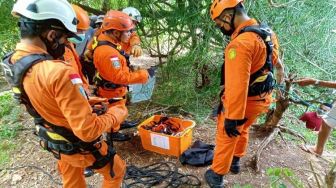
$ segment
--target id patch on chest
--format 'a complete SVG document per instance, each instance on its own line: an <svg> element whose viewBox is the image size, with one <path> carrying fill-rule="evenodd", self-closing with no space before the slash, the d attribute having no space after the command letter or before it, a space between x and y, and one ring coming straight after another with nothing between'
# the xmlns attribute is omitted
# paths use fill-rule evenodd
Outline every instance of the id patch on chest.
<svg viewBox="0 0 336 188"><path fill-rule="evenodd" d="M118 57L116 55L115 57L111 57L110 59L112 63L112 66L117 69L121 68L121 65Z"/></svg>

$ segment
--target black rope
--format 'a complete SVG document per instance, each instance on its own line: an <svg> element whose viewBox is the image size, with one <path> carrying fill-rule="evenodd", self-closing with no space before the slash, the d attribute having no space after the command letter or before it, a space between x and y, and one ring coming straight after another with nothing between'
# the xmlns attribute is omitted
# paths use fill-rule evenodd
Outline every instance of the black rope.
<svg viewBox="0 0 336 188"><path fill-rule="evenodd" d="M127 167L126 174L124 178L124 182L127 188L142 187L152 187L158 185L162 185L159 187L175 188L183 186L192 187L200 187L201 183L197 176L188 174L183 174L179 172L177 167L175 163L169 162L159 162L161 163L156 163L146 166L142 167L138 167L131 165Z"/></svg>

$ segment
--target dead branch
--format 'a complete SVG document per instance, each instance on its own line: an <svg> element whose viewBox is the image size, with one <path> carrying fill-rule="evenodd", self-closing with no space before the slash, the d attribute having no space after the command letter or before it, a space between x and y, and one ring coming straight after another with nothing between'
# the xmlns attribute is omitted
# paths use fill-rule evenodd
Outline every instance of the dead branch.
<svg viewBox="0 0 336 188"><path fill-rule="evenodd" d="M281 131L280 130L279 134L281 138L281 139L285 144L288 150L288 145Z"/></svg>
<svg viewBox="0 0 336 188"><path fill-rule="evenodd" d="M280 129L279 128L275 128L269 136L263 140L258 149L256 153L252 158L252 164L254 168L258 173L260 169L259 164L260 156L265 147L273 140L274 140L276 136L277 136L280 131Z"/></svg>
<svg viewBox="0 0 336 188"><path fill-rule="evenodd" d="M336 180L336 162L335 162L332 167L330 171L326 174L325 179L326 187L329 188L333 188Z"/></svg>
<svg viewBox="0 0 336 188"><path fill-rule="evenodd" d="M285 90L283 94L284 96L279 99L276 103L276 108L271 116L266 121L264 124L265 127L275 127L279 122L282 117L284 112L285 112L289 105L290 100L289 93L291 86L295 76L293 75L289 75L289 78L285 81L286 83Z"/></svg>
<svg viewBox="0 0 336 188"><path fill-rule="evenodd" d="M319 187L317 188L321 188L320 181L318 175L315 171L315 170L311 161L310 160L310 164L309 162L311 170L315 173L313 173L317 186Z"/></svg>
<svg viewBox="0 0 336 188"><path fill-rule="evenodd" d="M287 133L291 135L299 138L306 144L307 142L304 137L295 131L292 130L286 127L282 126L277 126L281 131L282 132Z"/></svg>

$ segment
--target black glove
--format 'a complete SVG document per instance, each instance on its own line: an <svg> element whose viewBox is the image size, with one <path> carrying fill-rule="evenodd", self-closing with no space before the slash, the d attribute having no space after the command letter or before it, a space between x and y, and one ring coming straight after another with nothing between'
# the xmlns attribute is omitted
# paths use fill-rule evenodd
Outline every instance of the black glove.
<svg viewBox="0 0 336 188"><path fill-rule="evenodd" d="M151 67L148 69L147 70L150 77L153 77L155 73L156 67Z"/></svg>
<svg viewBox="0 0 336 188"><path fill-rule="evenodd" d="M239 135L240 135L240 133L237 129L237 126L240 126L244 124L247 120L247 118L245 118L241 120L235 120L225 119L224 126L225 131L228 136L231 137L235 137Z"/></svg>

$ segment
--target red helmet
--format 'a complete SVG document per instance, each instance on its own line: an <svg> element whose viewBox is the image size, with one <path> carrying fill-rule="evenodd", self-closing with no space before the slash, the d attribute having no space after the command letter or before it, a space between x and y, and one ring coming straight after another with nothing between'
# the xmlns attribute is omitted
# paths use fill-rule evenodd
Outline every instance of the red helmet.
<svg viewBox="0 0 336 188"><path fill-rule="evenodd" d="M130 16L127 15L127 14L120 11L111 10L109 11L108 11L103 20L102 27L102 31L112 30L126 31L130 30L134 28L134 25L132 21Z"/></svg>
<svg viewBox="0 0 336 188"><path fill-rule="evenodd" d="M211 6L210 11L211 19L213 20L220 16L221 13L226 9L232 8L236 7L239 3L243 2L243 0L214 0Z"/></svg>

